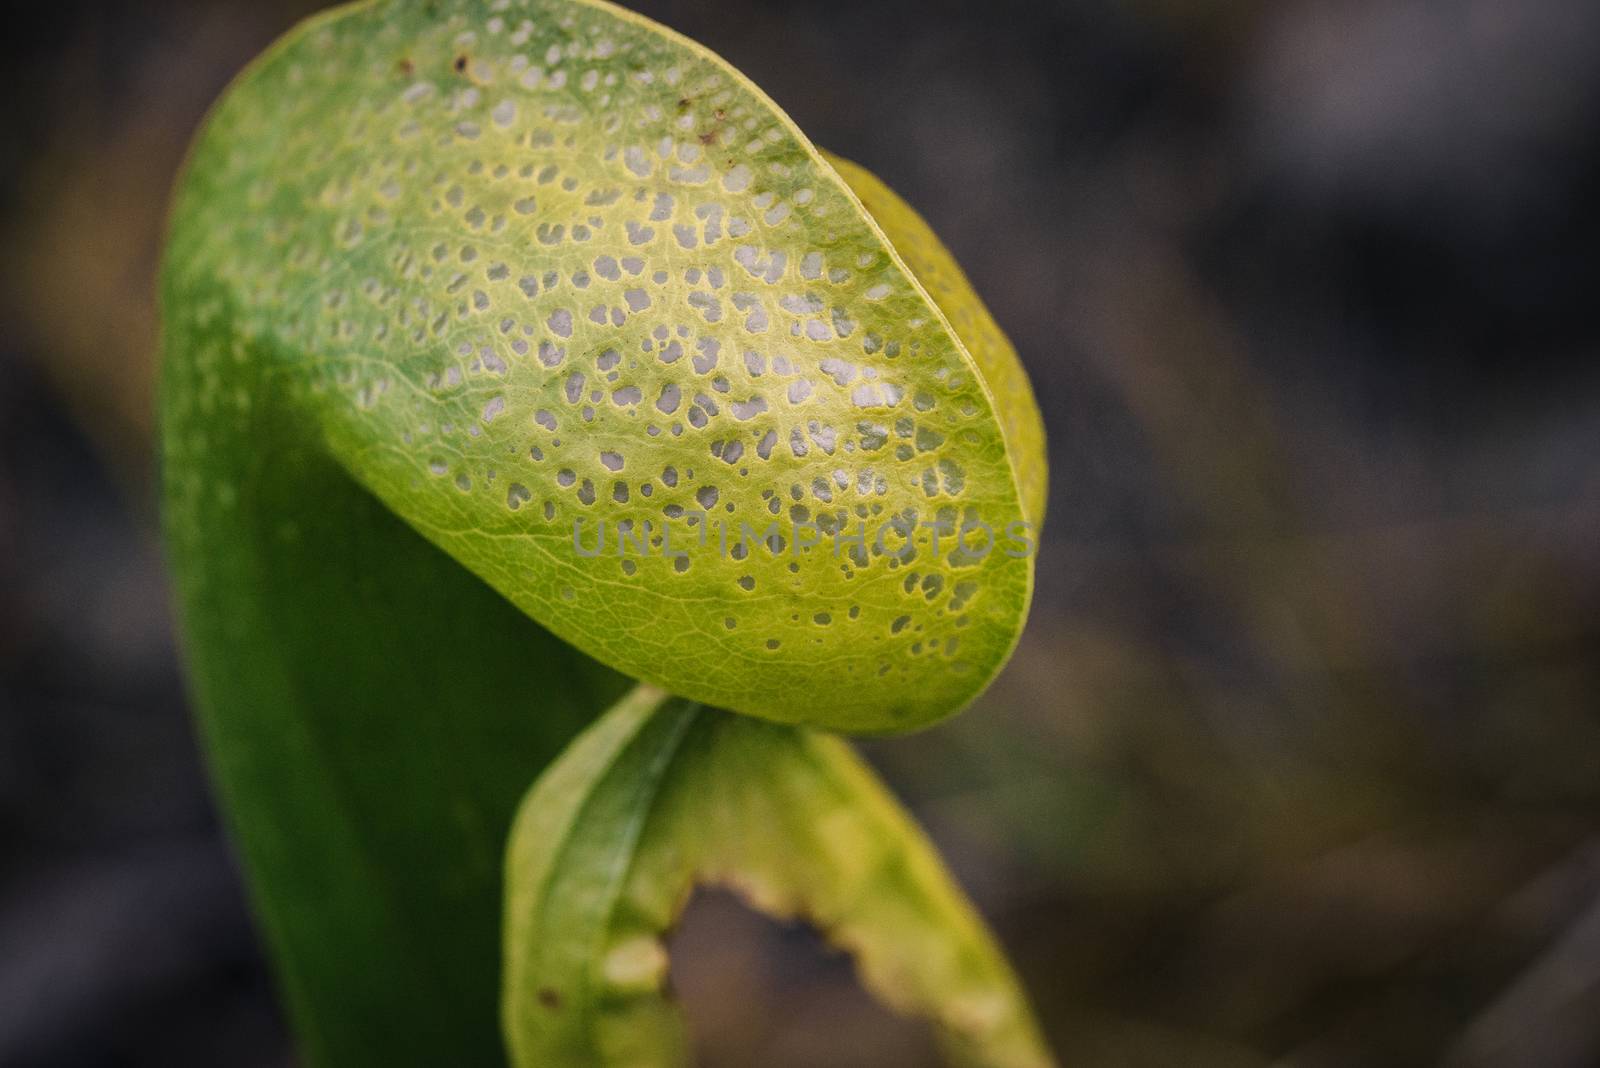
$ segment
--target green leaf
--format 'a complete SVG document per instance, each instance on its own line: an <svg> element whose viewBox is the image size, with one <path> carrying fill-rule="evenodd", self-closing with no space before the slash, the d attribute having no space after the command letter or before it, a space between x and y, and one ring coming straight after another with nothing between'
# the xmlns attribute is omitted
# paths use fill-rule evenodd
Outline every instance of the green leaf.
<svg viewBox="0 0 1600 1068"><path fill-rule="evenodd" d="M220 385L229 381L229 357L184 342L219 317L251 363L262 363L349 473L422 534L560 637L627 675L746 714L849 731L906 730L954 712L980 691L1009 655L1025 617L1032 584L1031 532L1043 512L1042 437L1028 385L1007 344L926 227L868 175L844 164L848 182L751 83L705 49L611 5L553 0L523 5L464 2L365 4L313 23L276 46L225 96L196 145L175 211L165 279L167 326L176 347ZM897 250L857 194L892 228L914 238ZM651 537L619 547L619 523Z"/></svg>
<svg viewBox="0 0 1600 1068"><path fill-rule="evenodd" d="M503 1060L496 1019L503 845L514 807L531 779L627 683L551 636L403 524L332 461L300 414L282 404L260 364L239 363L224 390L209 392L192 363L169 350L164 373L170 436L175 395L214 415L166 442L167 534L178 587L190 679L212 765L308 1063L327 1065L491 1065ZM220 327L187 336L185 355L206 346L227 353L233 339Z"/></svg>
<svg viewBox="0 0 1600 1068"><path fill-rule="evenodd" d="M522 804L513 832L508 863L504 1021L515 1064L528 1068L686 1064L682 1020L663 992L669 958L662 941L698 883L730 887L761 911L780 918L805 918L853 956L864 984L894 1008L932 1019L952 1064L1016 1068L1050 1064L1011 971L920 831L848 746L834 737L720 712L642 686L621 702L553 764Z"/></svg>
<svg viewBox="0 0 1600 1068"><path fill-rule="evenodd" d="M1044 520L1047 480L1044 428L1029 380L1016 352L970 284L961 268L925 220L870 171L830 152L819 150L837 173L843 178L950 324L989 387L997 417L1017 480L1023 517L1035 530Z"/></svg>

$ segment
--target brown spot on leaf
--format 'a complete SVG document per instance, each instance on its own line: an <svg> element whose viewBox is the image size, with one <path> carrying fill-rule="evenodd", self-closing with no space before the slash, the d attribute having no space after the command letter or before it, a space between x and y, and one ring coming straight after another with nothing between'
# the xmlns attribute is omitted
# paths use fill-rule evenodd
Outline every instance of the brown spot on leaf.
<svg viewBox="0 0 1600 1068"><path fill-rule="evenodd" d="M456 57L453 63L453 69L458 73L463 73L467 70L468 60L467 56L463 54Z"/></svg>
<svg viewBox="0 0 1600 1068"><path fill-rule="evenodd" d="M547 987L539 988L537 995L540 1004L549 1009L554 1010L560 1008L562 1001L560 994L554 989Z"/></svg>

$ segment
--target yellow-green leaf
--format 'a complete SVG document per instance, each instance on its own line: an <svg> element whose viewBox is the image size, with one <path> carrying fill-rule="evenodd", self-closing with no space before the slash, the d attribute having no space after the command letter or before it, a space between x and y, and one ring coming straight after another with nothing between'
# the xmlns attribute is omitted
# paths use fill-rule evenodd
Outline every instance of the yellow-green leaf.
<svg viewBox="0 0 1600 1068"><path fill-rule="evenodd" d="M504 1021L515 1064L523 1068L599 1068L687 1063L681 1017L664 992L669 957L663 940L698 883L730 887L754 907L777 918L806 918L835 944L851 952L864 985L898 1010L931 1020L952 1064L1001 1068L1036 1068L1050 1063L1011 970L917 827L844 743L833 737L711 710L643 686L623 700L558 760L525 799L513 829L508 862Z"/></svg>
<svg viewBox="0 0 1600 1068"><path fill-rule="evenodd" d="M211 393L231 399L240 362L261 369L342 466L419 532L563 639L628 675L747 714L855 731L906 730L958 710L1008 657L1026 614L1043 493L1042 436L1029 388L1005 340L928 228L859 167L828 162L748 80L705 49L619 8L580 0L395 2L359 4L296 32L255 65L218 105L194 151L176 208L164 281L169 346L191 362L207 389L168 398L176 478L204 467L184 455L191 406ZM191 342L219 325L228 343L219 348Z"/></svg>

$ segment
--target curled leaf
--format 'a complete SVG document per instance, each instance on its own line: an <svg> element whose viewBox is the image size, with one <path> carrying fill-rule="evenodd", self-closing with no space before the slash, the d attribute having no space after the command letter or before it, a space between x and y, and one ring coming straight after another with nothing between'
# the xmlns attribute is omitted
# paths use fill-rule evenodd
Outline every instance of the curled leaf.
<svg viewBox="0 0 1600 1068"><path fill-rule="evenodd" d="M194 495L208 403L246 388L271 390L353 477L420 533L560 637L617 670L701 701L776 720L855 731L912 729L961 708L1007 658L1026 616L1043 495L1042 433L1027 381L1003 337L927 226L863 170L823 156L749 80L703 48L625 10L585 0L386 2L346 7L291 34L252 67L221 101L194 149L174 213L163 287L168 359L184 361L194 386L166 393L173 493Z"/></svg>
<svg viewBox="0 0 1600 1068"><path fill-rule="evenodd" d="M1028 1068L1050 1064L1018 986L999 951L921 833L844 742L830 736L728 714L642 687L625 698L560 757L528 795L513 827L507 869L504 1025L515 1063L526 1068L685 1064L682 1021L663 991L669 958L663 940L698 883L730 887L758 910L780 918L805 918L853 956L864 985L899 1011L931 1019L953 1065Z"/></svg>

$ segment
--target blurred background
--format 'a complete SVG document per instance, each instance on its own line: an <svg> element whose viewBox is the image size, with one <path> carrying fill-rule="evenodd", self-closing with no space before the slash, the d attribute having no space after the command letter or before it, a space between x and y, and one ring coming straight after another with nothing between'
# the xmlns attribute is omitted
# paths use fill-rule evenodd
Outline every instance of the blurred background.
<svg viewBox="0 0 1600 1068"><path fill-rule="evenodd" d="M976 710L923 734L865 748L929 828L1013 955L1065 1064L1102 1066L1600 1066L1600 331L1593 270L1600 233L1600 6L1586 0L996 0L976 5L934 0L643 0L634 6L716 49L766 89L816 141L868 165L918 207L947 241L1025 358L1050 430L1052 487L1034 616L1016 659ZM178 4L56 0L44 21L0 34L0 964L0 1065L290 1065L295 1060L190 731L154 527L151 449L155 271L167 188L201 113L237 68L316 4L294 0ZM927 1029L880 1011L818 940L710 893L696 900L674 947L674 973L708 1067L933 1065Z"/></svg>

